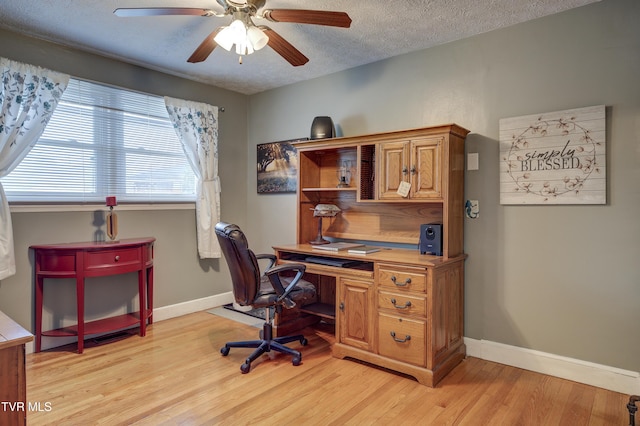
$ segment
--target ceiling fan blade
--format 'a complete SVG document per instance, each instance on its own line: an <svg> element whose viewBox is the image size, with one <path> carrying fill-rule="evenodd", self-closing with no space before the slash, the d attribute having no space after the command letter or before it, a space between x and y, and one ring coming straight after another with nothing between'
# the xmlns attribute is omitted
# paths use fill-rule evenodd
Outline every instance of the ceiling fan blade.
<svg viewBox="0 0 640 426"><path fill-rule="evenodd" d="M271 48L279 54L293 66L300 66L306 64L309 60L308 58L273 30L265 26L261 26L258 28L262 29L269 39L268 44Z"/></svg>
<svg viewBox="0 0 640 426"><path fill-rule="evenodd" d="M331 26L349 28L352 21L348 14L344 12L309 10L285 9L267 9L262 12L263 17L272 22L285 22Z"/></svg>
<svg viewBox="0 0 640 426"><path fill-rule="evenodd" d="M196 49L188 59L187 61L190 63L197 63L206 60L213 51L218 44L214 41L214 38L221 29L222 28L218 28L208 35Z"/></svg>
<svg viewBox="0 0 640 426"><path fill-rule="evenodd" d="M152 16L175 15L210 16L214 16L218 15L214 10L197 8L179 8L175 7L163 8L158 7L156 8L116 8L113 13L117 16L122 17L137 17Z"/></svg>

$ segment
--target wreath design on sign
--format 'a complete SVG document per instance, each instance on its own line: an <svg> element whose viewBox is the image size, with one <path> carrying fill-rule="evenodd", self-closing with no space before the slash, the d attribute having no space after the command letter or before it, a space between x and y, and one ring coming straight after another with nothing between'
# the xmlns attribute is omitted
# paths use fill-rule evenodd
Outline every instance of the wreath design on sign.
<svg viewBox="0 0 640 426"><path fill-rule="evenodd" d="M593 139L590 130L575 122L576 117L555 119L544 119L541 115L537 121L526 129L521 134L512 136L511 146L507 154L503 159L507 166L507 173L516 185L515 191L538 195L546 201L551 197L557 197L567 193L578 194L593 172L600 173L600 169L596 159L596 147L602 144ZM556 147L546 150L531 150L530 138L535 137L569 136L574 134L581 135L576 139L571 137L561 149ZM567 173L561 180L534 180L531 172L547 170L563 170L568 164ZM582 171L581 175L572 174L568 171Z"/></svg>

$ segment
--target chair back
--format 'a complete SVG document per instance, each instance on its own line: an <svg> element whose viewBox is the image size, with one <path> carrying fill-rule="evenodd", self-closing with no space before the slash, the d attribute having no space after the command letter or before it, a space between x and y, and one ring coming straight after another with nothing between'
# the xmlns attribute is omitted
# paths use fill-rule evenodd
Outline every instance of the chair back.
<svg viewBox="0 0 640 426"><path fill-rule="evenodd" d="M248 242L244 234L237 225L221 222L216 224L215 231L223 253L229 268L231 276L235 301L242 306L247 306L252 305L257 295L260 285L260 271L258 262L253 251L249 249Z"/></svg>

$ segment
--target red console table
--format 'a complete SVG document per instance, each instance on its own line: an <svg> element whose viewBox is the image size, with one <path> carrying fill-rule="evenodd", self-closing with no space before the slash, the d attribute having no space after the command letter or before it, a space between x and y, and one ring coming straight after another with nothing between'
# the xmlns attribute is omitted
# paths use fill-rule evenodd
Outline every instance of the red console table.
<svg viewBox="0 0 640 426"><path fill-rule="evenodd" d="M109 332L128 327L139 323L141 337L146 335L146 323L152 324L153 300L153 245L155 238L124 239L116 242L101 242L69 243L31 246L35 253L35 274L36 286L35 309L36 322L35 327L35 352L40 352L42 336L60 337L65 336L78 336L77 353L83 353L85 335ZM85 323L84 318L85 278L113 275L138 271L139 311L122 315ZM42 332L43 290L45 278L76 278L77 318L77 325Z"/></svg>

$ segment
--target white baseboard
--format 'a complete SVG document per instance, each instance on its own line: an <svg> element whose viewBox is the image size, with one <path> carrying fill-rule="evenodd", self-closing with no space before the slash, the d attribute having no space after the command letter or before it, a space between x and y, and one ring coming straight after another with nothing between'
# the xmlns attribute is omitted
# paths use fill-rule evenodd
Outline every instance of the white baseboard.
<svg viewBox="0 0 640 426"><path fill-rule="evenodd" d="M234 302L232 291L225 293L162 307L154 308L153 313L154 322L168 319L192 313L206 310ZM42 345L42 349L45 350L61 346L72 343L77 342L77 337L66 337L62 338L58 337L53 338L49 337L43 337ZM26 353L34 353L34 341L25 344L25 349Z"/></svg>
<svg viewBox="0 0 640 426"><path fill-rule="evenodd" d="M225 293L185 302L158 308L154 308L153 315L154 321L160 321L188 314L201 311L207 310L230 303L234 302L234 298L232 292Z"/></svg>
<svg viewBox="0 0 640 426"><path fill-rule="evenodd" d="M640 394L640 373L599 364L528 349L503 344L485 340L478 340L465 337L464 341L467 347L467 355L482 359L536 372L598 387L625 394L634 395Z"/></svg>

